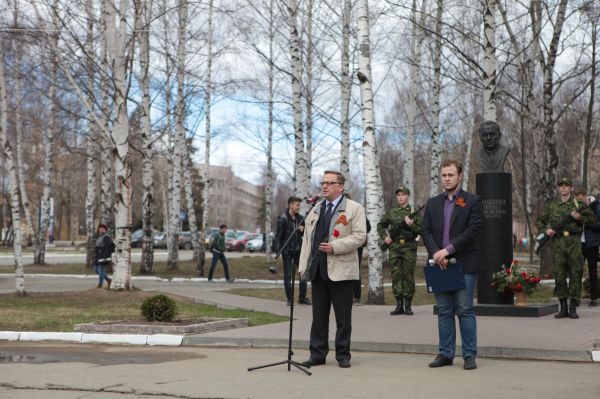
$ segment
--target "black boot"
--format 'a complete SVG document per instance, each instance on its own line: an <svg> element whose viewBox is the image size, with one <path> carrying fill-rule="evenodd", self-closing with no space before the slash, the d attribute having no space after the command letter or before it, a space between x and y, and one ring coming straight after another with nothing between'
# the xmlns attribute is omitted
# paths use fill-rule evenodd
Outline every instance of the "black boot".
<svg viewBox="0 0 600 399"><path fill-rule="evenodd" d="M408 315L412 315L414 314L411 308L412 297L406 297L405 300L405 314Z"/></svg>
<svg viewBox="0 0 600 399"><path fill-rule="evenodd" d="M403 298L400 296L398 297L396 297L397 303L397 304L396 308L392 311L391 310L390 315L399 315L404 314Z"/></svg>
<svg viewBox="0 0 600 399"><path fill-rule="evenodd" d="M560 309L558 313L553 316L558 319L562 318L566 318L570 316L569 315L567 308L567 299L565 298L559 298Z"/></svg>
<svg viewBox="0 0 600 399"><path fill-rule="evenodd" d="M576 308L578 304L577 300L572 300L574 299L570 300L569 315L570 318L573 319L578 319L579 317L577 313Z"/></svg>

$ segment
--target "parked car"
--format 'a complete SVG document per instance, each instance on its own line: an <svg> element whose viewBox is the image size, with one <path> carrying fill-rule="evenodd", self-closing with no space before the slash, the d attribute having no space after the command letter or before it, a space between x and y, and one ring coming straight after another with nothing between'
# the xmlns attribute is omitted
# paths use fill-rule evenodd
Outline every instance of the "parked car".
<svg viewBox="0 0 600 399"><path fill-rule="evenodd" d="M179 249L192 249L192 237L191 232L180 232L178 239L178 245ZM167 248L167 238L166 233L161 232L154 235L154 248Z"/></svg>
<svg viewBox="0 0 600 399"><path fill-rule="evenodd" d="M264 252L266 250L265 243L263 239L263 235L259 233L259 235L248 241L247 240L246 246L246 250L252 253L256 251L260 252Z"/></svg>
<svg viewBox="0 0 600 399"><path fill-rule="evenodd" d="M219 228L217 227L212 227L208 229L205 235L205 245L206 249L208 249L210 245L211 240L213 239L214 235L219 234Z"/></svg>
<svg viewBox="0 0 600 399"><path fill-rule="evenodd" d="M138 229L133 232L131 238L131 247L134 248L138 248L142 246L143 237L144 233L143 229Z"/></svg>
<svg viewBox="0 0 600 399"><path fill-rule="evenodd" d="M247 237L250 232L240 230L234 231L234 235L228 236L229 229L226 233L226 251L242 251L245 249L245 245L248 239Z"/></svg>

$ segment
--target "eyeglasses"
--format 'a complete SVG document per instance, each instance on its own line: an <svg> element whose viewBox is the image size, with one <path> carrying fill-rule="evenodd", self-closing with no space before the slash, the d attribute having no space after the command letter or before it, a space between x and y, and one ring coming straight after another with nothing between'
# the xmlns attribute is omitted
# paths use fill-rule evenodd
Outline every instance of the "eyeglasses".
<svg viewBox="0 0 600 399"><path fill-rule="evenodd" d="M334 184L342 184L339 182L323 181L324 182L320 182L321 187L322 186L326 186L328 187Z"/></svg>

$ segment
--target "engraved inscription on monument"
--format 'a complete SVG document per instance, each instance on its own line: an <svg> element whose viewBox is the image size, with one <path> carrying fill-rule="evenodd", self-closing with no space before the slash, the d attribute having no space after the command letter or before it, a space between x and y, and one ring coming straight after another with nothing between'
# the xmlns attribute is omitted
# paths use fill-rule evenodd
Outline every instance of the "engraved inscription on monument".
<svg viewBox="0 0 600 399"><path fill-rule="evenodd" d="M506 199L482 199L483 208L483 213L484 219L499 219L504 217L508 214L507 203Z"/></svg>

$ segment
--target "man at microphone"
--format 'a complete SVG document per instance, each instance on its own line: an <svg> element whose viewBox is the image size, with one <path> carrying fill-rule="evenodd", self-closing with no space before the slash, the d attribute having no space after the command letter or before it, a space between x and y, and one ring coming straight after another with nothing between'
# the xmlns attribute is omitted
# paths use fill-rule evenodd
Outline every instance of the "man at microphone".
<svg viewBox="0 0 600 399"><path fill-rule="evenodd" d="M440 170L440 176L444 192L428 200L425 210L421 234L430 258L442 269L447 269L449 259L454 259L462 266L466 288L452 291L434 293L438 312L439 354L429 367L439 367L452 365L455 353L456 339L455 316L458 317L461 336L464 370L471 370L476 368L477 341L475 312L473 306L473 292L482 255L476 245L476 238L483 224L483 209L481 201L474 195L461 189L462 173L462 165L459 161L450 159L442 162Z"/></svg>
<svg viewBox="0 0 600 399"><path fill-rule="evenodd" d="M334 171L325 171L321 185L323 199L306 215L304 232L299 264L299 274L302 280L312 282L312 323L310 337L310 358L301 364L307 367L325 364L329 350L328 339L330 310L333 304L337 327L335 339L336 357L339 367L346 368L351 367L350 359L351 317L353 297L353 281L359 279L359 270L358 249L366 241L366 218L364 208L359 204L343 196L345 179L341 172Z"/></svg>

